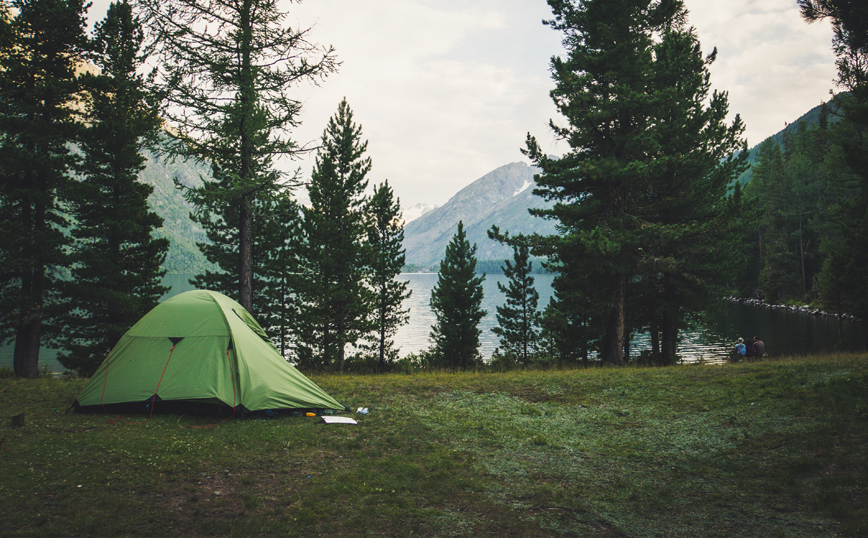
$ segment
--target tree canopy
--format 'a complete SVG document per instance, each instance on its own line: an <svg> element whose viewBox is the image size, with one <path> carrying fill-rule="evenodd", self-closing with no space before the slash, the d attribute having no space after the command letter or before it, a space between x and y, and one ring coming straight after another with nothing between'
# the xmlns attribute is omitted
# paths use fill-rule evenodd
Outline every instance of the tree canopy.
<svg viewBox="0 0 868 538"><path fill-rule="evenodd" d="M728 111L726 94L711 91L707 67L716 55L702 56L694 31L686 26L686 11L679 0L643 0L587 1L549 0L555 18L545 23L564 33L565 57L552 58L553 101L567 124L549 123L555 134L570 143L570 151L560 159L546 156L533 136L528 135L526 152L542 170L533 193L555 203L552 208L531 210L534 215L557 220L560 234L539 239L534 253L547 255L560 272L554 285L563 296L579 294L579 300L553 302L548 319L563 328L581 325L605 362L623 365L632 329L661 324L669 355L674 355L678 320L686 313L702 310L735 247L738 235L727 225L724 200L727 186L739 173L746 145L740 138L744 128L738 116L729 127L723 123Z"/></svg>
<svg viewBox="0 0 868 538"><path fill-rule="evenodd" d="M336 70L337 64L333 49L312 43L308 37L308 30L292 27L276 0L209 1L189 0L141 0L139 4L148 22L154 48L159 51L161 81L167 97L164 115L174 128L170 131L176 142L171 148L172 153L199 159L212 165L216 182L207 188L192 189L189 198L197 207L199 221L209 226L209 215L215 215L234 230L233 239L239 261L231 272L236 274L239 304L253 312L253 282L254 208L257 198L287 186L274 164L276 157L292 157L305 149L290 137L290 130L297 125L301 102L291 96L290 90L302 81L317 82Z"/></svg>
<svg viewBox="0 0 868 538"><path fill-rule="evenodd" d="M0 37L3 41L0 51L0 122L0 220L4 231L0 238L0 335L4 340L15 339L14 368L17 377L37 377L39 351L46 338L57 334L53 321L60 312L60 281L69 266L67 220L63 207L70 195L73 168L77 158L68 145L77 138L81 125L77 119L79 82L76 76L76 69L86 48L84 5L81 0L14 0L10 5L18 10L17 16L9 18L5 10L0 19Z"/></svg>
<svg viewBox="0 0 868 538"><path fill-rule="evenodd" d="M444 258L440 265L437 282L431 293L430 306L436 317L430 336L437 363L442 367L459 370L468 369L481 361L479 350L479 323L486 313L482 308L483 292L482 283L486 275L476 276L476 245L471 246L466 237L463 222L459 221L456 233L447 246Z"/></svg>

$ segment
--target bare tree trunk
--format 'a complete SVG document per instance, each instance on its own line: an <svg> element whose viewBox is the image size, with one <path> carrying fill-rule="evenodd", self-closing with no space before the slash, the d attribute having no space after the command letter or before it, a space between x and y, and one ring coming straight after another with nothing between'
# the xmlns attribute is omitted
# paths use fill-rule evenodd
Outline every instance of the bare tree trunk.
<svg viewBox="0 0 868 538"><path fill-rule="evenodd" d="M803 295L807 295L805 260L803 240L802 231L802 220L800 214L799 227L799 243L801 262L802 279L803 287Z"/></svg>
<svg viewBox="0 0 868 538"><path fill-rule="evenodd" d="M603 363L608 363L619 366L624 364L623 354L625 323L624 315L626 286L626 275L620 274L616 276L616 288L609 321L605 338L604 353L602 359Z"/></svg>
<svg viewBox="0 0 868 538"><path fill-rule="evenodd" d="M40 341L42 321L38 314L27 313L21 316L21 320L18 325L15 343L13 362L15 376L25 378L38 378L38 362L40 347Z"/></svg>
<svg viewBox="0 0 868 538"><path fill-rule="evenodd" d="M255 96L253 89L253 75L251 61L252 44L253 40L251 16L252 1L244 0L240 13L241 41L240 49L242 57L240 78L239 97L243 107L240 128L240 177L245 189L250 189L254 174L253 169L253 149L252 137ZM251 206L253 191L247 190L240 198L239 249L240 262L239 273L239 303L252 314L252 264L253 222Z"/></svg>
<svg viewBox="0 0 868 538"><path fill-rule="evenodd" d="M665 364L674 364L676 359L677 347L677 329L675 325L675 321L668 309L664 309L662 319L661 329L662 335L662 362Z"/></svg>
<svg viewBox="0 0 868 538"><path fill-rule="evenodd" d="M252 299L252 213L249 204L249 195L242 198L240 212L240 221L241 223L239 233L240 237L239 246L239 303L249 312L253 313Z"/></svg>
<svg viewBox="0 0 868 538"><path fill-rule="evenodd" d="M385 350L386 332L385 325L381 323L381 327L379 333L379 369L382 374L385 370Z"/></svg>

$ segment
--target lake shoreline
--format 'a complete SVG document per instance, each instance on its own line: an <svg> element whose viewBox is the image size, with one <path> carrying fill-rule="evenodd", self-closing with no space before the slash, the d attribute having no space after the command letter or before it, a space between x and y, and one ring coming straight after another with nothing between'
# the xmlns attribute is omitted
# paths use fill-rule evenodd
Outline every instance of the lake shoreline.
<svg viewBox="0 0 868 538"><path fill-rule="evenodd" d="M863 320L851 314L845 313L840 314L826 312L821 309L817 309L813 308L808 305L797 306L793 305L786 305L767 303L763 299L743 298L732 296L727 296L723 298L727 302L779 310L783 310L815 316L838 318L856 323L862 323Z"/></svg>

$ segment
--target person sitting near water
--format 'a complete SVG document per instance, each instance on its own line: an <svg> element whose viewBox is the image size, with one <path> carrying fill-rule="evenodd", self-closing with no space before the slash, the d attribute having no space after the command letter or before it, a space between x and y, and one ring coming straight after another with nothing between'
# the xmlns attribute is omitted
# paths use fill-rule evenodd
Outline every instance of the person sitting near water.
<svg viewBox="0 0 868 538"><path fill-rule="evenodd" d="M743 338L738 338L737 345L736 343L735 349L736 353L740 356L745 356L746 350L746 349Z"/></svg>
<svg viewBox="0 0 868 538"><path fill-rule="evenodd" d="M748 358L753 358L755 355L755 348L753 344L749 338L745 342L745 357Z"/></svg>
<svg viewBox="0 0 868 538"><path fill-rule="evenodd" d="M754 336L753 339L754 355L759 358L763 357L765 353L765 350L763 341L759 340L758 336Z"/></svg>

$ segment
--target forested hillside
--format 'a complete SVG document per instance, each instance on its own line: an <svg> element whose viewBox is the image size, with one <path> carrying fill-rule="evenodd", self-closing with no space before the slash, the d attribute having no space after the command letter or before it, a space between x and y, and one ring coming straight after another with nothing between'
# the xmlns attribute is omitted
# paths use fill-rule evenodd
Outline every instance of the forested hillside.
<svg viewBox="0 0 868 538"><path fill-rule="evenodd" d="M152 186L154 190L148 201L152 210L163 218L163 226L155 232L155 236L169 239L170 243L169 251L163 267L170 274L202 272L212 267L196 245L197 242L208 242L204 230L190 219L191 204L184 199L182 190L176 187L174 180L187 187L201 186L203 177L210 178L207 168L185 159L174 159L157 156L150 152L144 152L147 158L146 167L140 174L140 180Z"/></svg>
<svg viewBox="0 0 868 538"><path fill-rule="evenodd" d="M840 239L843 230L854 224L841 220L843 210L862 196L854 173L848 164L843 148L845 143L861 140L861 135L852 123L837 120L835 105L821 105L752 150L751 176L743 191L743 209L738 218L747 229L744 241L745 266L735 284L742 295L759 297L776 302L820 302L824 308L834 311L849 311L847 291L835 286L836 277L847 269L834 263L836 251L841 248ZM848 100L849 95L840 95L837 99Z"/></svg>
<svg viewBox="0 0 868 538"><path fill-rule="evenodd" d="M810 110L795 120L786 122L785 127L770 137L769 138L782 145L785 132L791 132L803 123L809 127L817 125L820 119L821 110L824 104L820 104ZM743 185L749 182L753 176L753 167L758 161L758 151L763 141L761 141L751 148L747 161L751 166L739 178L739 182ZM828 122L833 124L839 120L839 113L833 103L826 103L825 106L830 107L826 117Z"/></svg>

